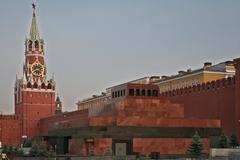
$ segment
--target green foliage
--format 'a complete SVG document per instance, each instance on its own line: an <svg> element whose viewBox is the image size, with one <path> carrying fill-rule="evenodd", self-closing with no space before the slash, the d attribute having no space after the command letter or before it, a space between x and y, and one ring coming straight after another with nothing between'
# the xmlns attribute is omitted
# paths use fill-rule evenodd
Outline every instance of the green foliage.
<svg viewBox="0 0 240 160"><path fill-rule="evenodd" d="M23 155L23 151L19 148L10 146L5 146L7 145L3 146L2 154L3 153L4 153L8 155L19 155L19 156Z"/></svg>
<svg viewBox="0 0 240 160"><path fill-rule="evenodd" d="M228 148L228 140L227 136L226 136L222 133L220 137L219 138L219 148Z"/></svg>
<svg viewBox="0 0 240 160"><path fill-rule="evenodd" d="M240 145L239 144L237 137L236 136L236 135L231 135L230 140L230 146L234 148Z"/></svg>
<svg viewBox="0 0 240 160"><path fill-rule="evenodd" d="M48 147L44 141L34 141L32 144L32 146L30 150L30 155L36 157L51 157L55 156L55 152L51 149L53 148L48 148Z"/></svg>
<svg viewBox="0 0 240 160"><path fill-rule="evenodd" d="M192 139L192 143L190 144L186 153L191 156L194 157L200 157L202 155L203 145L201 142L200 136L199 135L197 131L196 131Z"/></svg>
<svg viewBox="0 0 240 160"><path fill-rule="evenodd" d="M12 147L10 146L4 145L2 151L2 153L6 153L7 155L12 154L13 150L12 152Z"/></svg>
<svg viewBox="0 0 240 160"><path fill-rule="evenodd" d="M23 143L23 147L31 147L32 142L30 142L32 141L28 139L24 139Z"/></svg>
<svg viewBox="0 0 240 160"><path fill-rule="evenodd" d="M24 154L23 150L18 148L15 153L15 155L19 156L23 156Z"/></svg>

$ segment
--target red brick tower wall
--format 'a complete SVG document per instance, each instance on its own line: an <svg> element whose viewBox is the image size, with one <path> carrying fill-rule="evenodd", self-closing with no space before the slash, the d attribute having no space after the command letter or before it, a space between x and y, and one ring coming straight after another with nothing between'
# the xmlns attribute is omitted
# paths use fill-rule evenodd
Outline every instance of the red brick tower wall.
<svg viewBox="0 0 240 160"><path fill-rule="evenodd" d="M22 100L25 102L22 106L24 112L23 113L23 135L27 135L29 137L27 138L32 138L34 136L39 136L40 132L40 119L48 117L54 115L55 113L56 106L55 105L55 92L24 92L23 95L24 99ZM32 94L32 97L29 96Z"/></svg>

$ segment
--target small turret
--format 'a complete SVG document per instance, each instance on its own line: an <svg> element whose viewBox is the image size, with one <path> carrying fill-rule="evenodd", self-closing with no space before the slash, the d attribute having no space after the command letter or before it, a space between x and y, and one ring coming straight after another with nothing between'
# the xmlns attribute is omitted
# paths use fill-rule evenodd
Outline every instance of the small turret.
<svg viewBox="0 0 240 160"><path fill-rule="evenodd" d="M56 107L55 114L61 114L62 112L62 103L60 99L59 95L57 95L56 100Z"/></svg>
<svg viewBox="0 0 240 160"><path fill-rule="evenodd" d="M23 74L23 84L27 84L27 81L25 71Z"/></svg>

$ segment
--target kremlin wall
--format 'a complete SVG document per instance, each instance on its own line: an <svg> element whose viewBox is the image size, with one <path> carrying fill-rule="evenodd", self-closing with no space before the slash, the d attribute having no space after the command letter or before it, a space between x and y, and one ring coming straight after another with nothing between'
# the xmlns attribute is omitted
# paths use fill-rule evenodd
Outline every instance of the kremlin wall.
<svg viewBox="0 0 240 160"><path fill-rule="evenodd" d="M25 42L25 63L23 67L23 74L21 78L17 78L14 89L15 105L15 113L11 115L0 114L0 140L2 145L19 146L27 139L42 138L56 150L57 154L68 154L85 156L92 155L105 155L109 152L119 156L126 155L159 153L165 155L181 155L185 154L195 132L197 131L202 139L204 149L204 153L208 154L210 148L216 146L216 139L223 133L229 136L234 134L240 139L240 128L239 124L240 116L240 58L213 65L210 63L205 63L202 69L181 71L177 75L160 77L156 76L142 78L107 88L105 92L100 95L96 95L78 102L78 109L75 111L62 113L62 103L59 96L56 97L56 83L53 78L47 79L47 68L45 62L45 57L44 40L40 38L40 34L38 30L35 5L33 5L32 23L30 29L30 33Z"/></svg>

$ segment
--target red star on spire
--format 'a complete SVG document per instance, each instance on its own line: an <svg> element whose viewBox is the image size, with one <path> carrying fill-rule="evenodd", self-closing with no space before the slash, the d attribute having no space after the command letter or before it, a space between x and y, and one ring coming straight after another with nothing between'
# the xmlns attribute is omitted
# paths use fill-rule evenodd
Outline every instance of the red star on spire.
<svg viewBox="0 0 240 160"><path fill-rule="evenodd" d="M32 3L32 7L35 11L36 7L35 3Z"/></svg>

